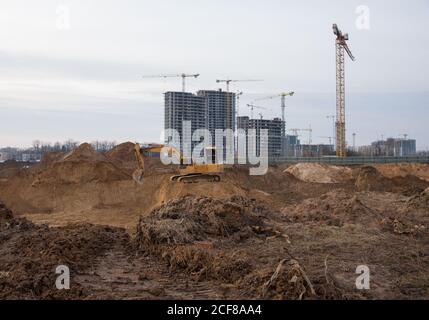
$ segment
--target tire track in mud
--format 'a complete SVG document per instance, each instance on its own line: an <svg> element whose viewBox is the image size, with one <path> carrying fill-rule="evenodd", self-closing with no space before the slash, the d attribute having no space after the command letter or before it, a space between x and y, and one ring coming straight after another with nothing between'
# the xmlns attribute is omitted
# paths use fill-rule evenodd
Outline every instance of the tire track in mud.
<svg viewBox="0 0 429 320"><path fill-rule="evenodd" d="M224 291L216 284L209 282L193 280L190 276L180 272L172 271L161 261L150 255L144 256L138 256L128 255L125 248L121 246L116 246L97 259L93 269L90 271L76 276L75 282L84 288L85 291L89 293L87 299L205 299L219 299L224 298Z"/></svg>

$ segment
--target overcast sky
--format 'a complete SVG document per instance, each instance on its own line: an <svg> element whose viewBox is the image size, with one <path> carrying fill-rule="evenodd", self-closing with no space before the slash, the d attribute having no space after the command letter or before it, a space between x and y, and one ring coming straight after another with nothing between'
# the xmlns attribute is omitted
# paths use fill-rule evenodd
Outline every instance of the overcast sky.
<svg viewBox="0 0 429 320"><path fill-rule="evenodd" d="M163 91L181 90L181 79L142 79L142 75L170 73L201 73L200 78L187 80L188 91L219 88L216 78L264 79L264 82L237 83L231 89L244 91L240 105L240 115L249 115L246 104L259 97L293 89L297 95L288 99L287 128L313 127L313 142L329 142L323 137L332 136L332 122L325 116L335 114L335 54L332 24L337 23L342 30L350 35L349 45L356 58L355 62L346 59L346 92L347 138L350 144L353 131L359 145L384 137L406 134L417 139L418 149L429 149L429 84L427 78L429 71L429 4L428 0L394 1L381 0L353 1L216 0L149 1L135 0L86 0L60 1L0 0L0 146L30 146L33 140L54 141L72 138L81 142L102 139L121 141L159 141L163 123ZM268 109L262 112L265 118L280 116L280 99L258 103ZM369 9L369 30L363 22L362 5Z"/></svg>

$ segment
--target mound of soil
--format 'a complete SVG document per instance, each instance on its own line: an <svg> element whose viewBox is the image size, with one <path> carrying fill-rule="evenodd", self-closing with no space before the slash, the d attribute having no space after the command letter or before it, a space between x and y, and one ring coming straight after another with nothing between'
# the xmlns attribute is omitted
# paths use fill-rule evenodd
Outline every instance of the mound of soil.
<svg viewBox="0 0 429 320"><path fill-rule="evenodd" d="M83 143L76 148L63 156L63 158L59 161L81 162L98 162L107 161L106 157L102 154L95 151L92 146L88 143Z"/></svg>
<svg viewBox="0 0 429 320"><path fill-rule="evenodd" d="M368 222L373 221L376 214L369 208L362 203L357 196L351 194L343 190L334 190L336 191L329 192L319 197L307 199L299 204L285 207L282 212L287 219L294 222L303 222L303 221L316 223L322 221L323 221L329 225L341 226L345 224L358 221L363 222L363 221Z"/></svg>
<svg viewBox="0 0 429 320"><path fill-rule="evenodd" d="M372 166L367 166L360 169L356 180L355 185L358 191L369 191L394 192L403 193L409 195L421 192L429 186L429 182L421 179L415 176L396 176L392 178L388 178L382 175L377 169Z"/></svg>
<svg viewBox="0 0 429 320"><path fill-rule="evenodd" d="M235 196L226 200L215 199L206 197L185 196L181 198L171 200L155 209L148 215L141 216L137 229L138 236L140 243L146 246L162 244L187 244L207 240L211 238L229 237L239 232L241 236L252 233L255 228L260 228L264 225L260 215L267 209L243 197Z"/></svg>
<svg viewBox="0 0 429 320"><path fill-rule="evenodd" d="M302 181L308 182L323 183L344 183L348 182L353 179L353 171L350 167L335 166L323 164L315 163L299 163L289 167L284 171L291 174Z"/></svg>
<svg viewBox="0 0 429 320"><path fill-rule="evenodd" d="M37 226L24 219L15 219L10 211L0 203L0 237L1 241L0 252L0 298L15 299L69 298L84 298L86 294L79 285L73 284L71 290L58 290L54 284L58 276L55 272L57 266L64 265L69 267L71 274L71 282L76 274L84 271L92 266L96 258L116 244L128 241L128 236L123 229L83 224L79 225L72 225L62 228L50 228L46 226Z"/></svg>
<svg viewBox="0 0 429 320"><path fill-rule="evenodd" d="M420 193L410 198L407 203L407 208L410 209L420 209L425 210L428 214L429 216L429 188L427 188L427 189Z"/></svg>
<svg viewBox="0 0 429 320"><path fill-rule="evenodd" d="M384 176L389 178L400 177L415 176L419 178L429 182L429 164L411 163L399 163L395 164L377 164L371 165L374 167Z"/></svg>
<svg viewBox="0 0 429 320"><path fill-rule="evenodd" d="M74 150L66 154L60 153L47 154L40 164L41 165L35 167L33 171L36 175L36 179L32 183L33 187L42 184L48 185L63 184L83 184L93 182L108 182L125 180L129 180L130 176L126 173L122 171L109 161L109 159L102 154L95 151L90 144L84 143Z"/></svg>
<svg viewBox="0 0 429 320"><path fill-rule="evenodd" d="M107 159L113 163L116 166L131 175L138 167L138 163L135 157L134 150L134 143L130 142L126 142L116 146L105 154Z"/></svg>
<svg viewBox="0 0 429 320"><path fill-rule="evenodd" d="M269 216L268 211L264 206L244 197L235 196L221 200L205 197L187 196L168 202L155 209L148 215L142 215L137 228L136 244L139 251L152 253L160 257L172 268L183 269L191 273L199 279L216 279L228 282L234 281L250 272L250 256L246 253L236 251L239 244L256 239L282 234L271 226L263 221Z"/></svg>

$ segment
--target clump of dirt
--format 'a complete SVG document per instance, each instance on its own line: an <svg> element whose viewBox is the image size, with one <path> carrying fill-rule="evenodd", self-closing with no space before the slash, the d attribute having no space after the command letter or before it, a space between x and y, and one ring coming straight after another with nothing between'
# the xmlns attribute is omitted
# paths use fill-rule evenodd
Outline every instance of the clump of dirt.
<svg viewBox="0 0 429 320"><path fill-rule="evenodd" d="M382 175L375 167L371 166L367 166L361 168L358 175L356 180L355 185L358 191L377 191L394 192L403 193L409 195L421 192L422 191L429 186L428 182L414 176L404 176L406 177L397 176L392 178L388 178Z"/></svg>
<svg viewBox="0 0 429 320"><path fill-rule="evenodd" d="M315 163L300 163L291 166L284 171L287 172L299 179L306 182L325 183L345 183L351 181L353 178L353 171L351 168L343 166L337 166Z"/></svg>
<svg viewBox="0 0 429 320"><path fill-rule="evenodd" d="M0 203L0 298L15 299L66 298L84 298L87 293L78 285L73 285L71 290L58 290L54 284L58 276L55 272L57 266L62 265L69 267L73 282L73 276L91 267L97 257L113 246L128 241L128 236L123 229L83 224L79 225L72 225L61 228L50 228L46 226L36 226L25 219L14 218L12 212Z"/></svg>
<svg viewBox="0 0 429 320"><path fill-rule="evenodd" d="M307 275L296 259L283 259L279 264L269 280L264 284L262 296L265 298L280 300L287 299L295 299L300 300L305 297L314 298L316 297L316 293Z"/></svg>

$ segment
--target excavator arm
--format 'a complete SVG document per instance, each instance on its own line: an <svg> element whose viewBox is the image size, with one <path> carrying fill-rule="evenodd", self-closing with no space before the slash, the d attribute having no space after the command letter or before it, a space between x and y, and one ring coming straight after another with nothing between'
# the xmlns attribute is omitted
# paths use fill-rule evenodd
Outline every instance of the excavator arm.
<svg viewBox="0 0 429 320"><path fill-rule="evenodd" d="M171 155L175 155L182 164L182 156L178 150L170 146L159 145L145 148L141 148L140 144L135 143L134 148L134 152L136 160L138 164L138 169L135 170L133 174L133 178L136 182L141 183L143 182L145 173L145 153L156 152L158 153L163 152L167 152Z"/></svg>

